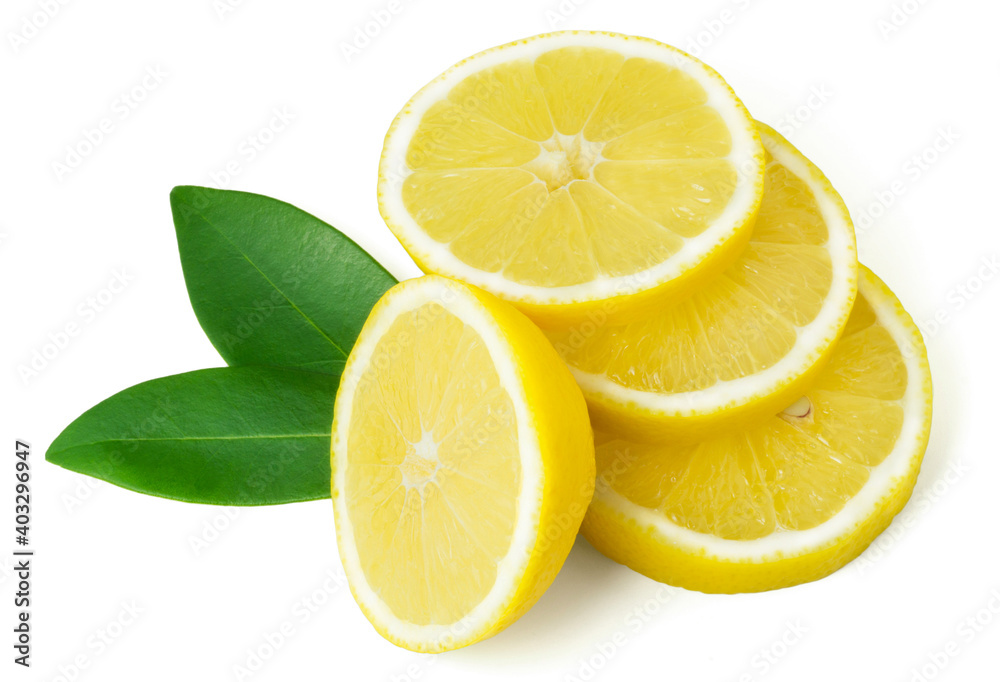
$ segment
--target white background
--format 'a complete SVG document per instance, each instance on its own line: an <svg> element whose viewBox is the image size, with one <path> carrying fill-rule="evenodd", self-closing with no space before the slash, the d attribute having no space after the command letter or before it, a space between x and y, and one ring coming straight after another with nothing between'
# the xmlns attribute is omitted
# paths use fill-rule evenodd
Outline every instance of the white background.
<svg viewBox="0 0 1000 682"><path fill-rule="evenodd" d="M35 0L3 0L0 54L0 256L4 280L2 516L0 678L51 681L62 677L83 680L229 680L272 631L291 632L250 680L566 679L787 680L980 680L1000 669L1000 599L997 478L1000 471L996 432L1000 279L981 263L1000 254L996 207L1000 49L995 35L1000 6L987 0L901 1L890 32L895 0L716 0L712 2L404 0L389 24L348 60L343 49L388 1L245 0L221 16L214 0L68 2L45 22ZM221 509L166 501L118 489L43 463L43 452L63 427L96 402L141 380L222 364L188 306L169 209L167 192L176 184L225 184L215 173L236 160L242 171L227 186L282 198L333 223L368 249L400 279L419 274L378 216L375 188L382 138L395 113L420 86L453 63L481 49L556 28L602 29L649 36L697 53L726 77L755 116L778 127L829 175L855 216L861 258L891 285L925 331L936 389L934 427L907 524L897 523L859 560L820 582L771 593L731 596L662 591L659 585L604 558L581 539L549 592L525 618L491 640L439 657L409 653L380 639L342 586L329 502L241 510L229 521ZM24 671L10 661L13 443L16 436L32 443L34 470L34 667ZM58 331L74 321L83 329L38 375L23 381L17 370ZM60 174L52 166L106 116L114 127L73 172ZM254 160L239 152L242 143L269 123L276 108L295 117ZM101 291L118 270L131 280L88 324L76 309ZM123 119L120 98L157 67L165 75ZM142 612L124 627L109 626L132 601ZM977 614L988 624L978 633L962 623ZM117 634L109 645L98 645L100 630ZM912 156L934 157L917 173ZM303 598L324 602L303 612ZM197 553L191 539L212 540ZM10 35L31 35L15 48ZM45 24L33 34L24 20Z"/></svg>

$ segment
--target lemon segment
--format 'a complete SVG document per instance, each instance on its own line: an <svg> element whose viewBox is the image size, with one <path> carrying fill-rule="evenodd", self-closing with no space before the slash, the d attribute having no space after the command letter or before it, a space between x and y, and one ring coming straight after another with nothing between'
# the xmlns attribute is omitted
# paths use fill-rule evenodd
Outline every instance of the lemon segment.
<svg viewBox="0 0 1000 682"><path fill-rule="evenodd" d="M780 410L796 398L822 366L846 324L856 292L857 266L854 229L842 200L819 170L776 132L759 123L767 156L765 192L749 244L730 267L690 296L633 321L618 324L601 317L572 325L547 328L547 334L577 378L589 403L596 428L629 435L634 440L668 439L694 442L721 429L738 428ZM636 199L630 203L651 215L677 209L682 203L671 198L659 208ZM699 160L637 162L677 170L687 164L708 163ZM620 188L611 183L617 196L627 198L638 181L622 181ZM610 168L631 168L636 162L608 162ZM698 179L705 192L712 192L710 183ZM658 224L670 222L665 215Z"/></svg>
<svg viewBox="0 0 1000 682"><path fill-rule="evenodd" d="M592 494L594 474L593 443L584 401L570 374L539 330L519 312L489 294L441 277L431 276L398 284L376 305L346 365L336 403L332 448L332 488L340 552L354 596L374 627L390 641L412 650L434 652L461 647L500 631L526 611L548 586L567 555Z"/></svg>
<svg viewBox="0 0 1000 682"><path fill-rule="evenodd" d="M741 592L773 589L815 580L833 572L860 554L899 512L911 494L928 441L931 415L931 381L925 348L917 329L894 295L874 274L862 267L858 300L845 334L810 389L782 411L745 430L720 434L695 444L644 444L601 433L597 434L597 490L581 531L594 546L610 557L656 580L704 592Z"/></svg>
<svg viewBox="0 0 1000 682"><path fill-rule="evenodd" d="M607 33L565 32L539 36L488 50L457 64L414 96L394 121L386 137L379 173L379 207L385 221L423 270L456 277L507 299L543 326L582 320L595 312L616 319L632 319L656 303L683 296L730 264L745 244L763 193L764 152L752 120L726 83L707 66L678 50L651 40Z"/></svg>

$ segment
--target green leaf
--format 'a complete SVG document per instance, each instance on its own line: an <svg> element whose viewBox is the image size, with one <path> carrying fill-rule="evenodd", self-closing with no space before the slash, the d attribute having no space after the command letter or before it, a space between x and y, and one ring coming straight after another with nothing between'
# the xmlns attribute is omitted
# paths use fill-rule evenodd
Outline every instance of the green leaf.
<svg viewBox="0 0 1000 682"><path fill-rule="evenodd" d="M170 196L183 270L192 306L203 329L228 365L266 365L292 367L339 375L372 305L397 281L377 261L342 233L317 218L289 204L257 194L190 186L175 187Z"/></svg>
<svg viewBox="0 0 1000 682"><path fill-rule="evenodd" d="M334 398L339 378L318 373L270 367L211 368L157 379L133 386L99 403L70 424L49 447L45 458L54 464L142 493L189 502L238 506L276 504L325 498L330 494L330 437Z"/></svg>

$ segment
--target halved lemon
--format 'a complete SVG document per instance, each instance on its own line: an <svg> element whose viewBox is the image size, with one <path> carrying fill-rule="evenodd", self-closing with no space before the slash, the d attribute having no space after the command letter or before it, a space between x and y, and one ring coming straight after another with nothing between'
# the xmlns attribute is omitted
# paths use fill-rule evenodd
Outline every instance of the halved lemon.
<svg viewBox="0 0 1000 682"><path fill-rule="evenodd" d="M796 398L826 360L846 322L856 293L857 261L854 231L846 206L823 174L785 139L766 125L758 124L767 155L764 197L748 247L726 271L683 302L661 308L644 318L623 324L607 324L602 317L548 332L550 339L571 368L590 405L595 427L642 440L692 440L749 423L776 412Z"/></svg>
<svg viewBox="0 0 1000 682"><path fill-rule="evenodd" d="M498 632L522 615L548 587L567 556L592 494L594 481L593 439L582 394L547 340L526 317L490 294L446 278L429 276L395 285L375 306L347 362L336 401L332 443L332 490L340 555L355 599L377 630L395 644L415 651L436 652L462 647Z"/></svg>
<svg viewBox="0 0 1000 682"><path fill-rule="evenodd" d="M831 360L804 395L780 413L745 431L721 435L694 445L638 444L597 434L598 480L594 498L581 532L600 552L656 580L705 592L751 592L785 587L825 577L858 556L901 510L912 492L928 441L931 418L932 386L926 353L919 331L892 292L870 271L862 267L858 300Z"/></svg>
<svg viewBox="0 0 1000 682"><path fill-rule="evenodd" d="M610 33L574 31L542 35L493 48L462 61L420 90L395 118L386 137L379 170L378 197L382 217L424 271L452 276L483 288L512 303L541 324L584 320L588 313L627 320L661 299L684 295L725 268L745 244L762 195L764 155L753 121L731 89L716 72L687 54L653 40Z"/></svg>

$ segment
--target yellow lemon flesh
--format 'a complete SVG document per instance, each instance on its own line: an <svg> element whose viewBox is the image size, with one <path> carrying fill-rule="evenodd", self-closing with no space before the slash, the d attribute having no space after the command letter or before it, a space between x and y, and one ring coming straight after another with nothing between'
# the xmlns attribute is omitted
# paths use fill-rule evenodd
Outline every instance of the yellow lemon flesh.
<svg viewBox="0 0 1000 682"><path fill-rule="evenodd" d="M857 263L854 230L844 203L822 173L780 135L763 124L758 124L767 155L764 196L748 247L726 271L684 301L661 308L643 318L623 324L604 323L603 318L547 331L551 341L571 368L590 405L595 428L627 434L635 440L695 440L722 429L736 428L778 411L797 397L826 360L845 324L856 294Z"/></svg>
<svg viewBox="0 0 1000 682"><path fill-rule="evenodd" d="M926 353L919 331L892 292L871 272L862 267L858 298L845 332L828 363L805 393L781 412L746 430L723 434L693 445L639 444L606 435L597 434L598 479L594 500L581 529L587 539L604 554L654 579L703 592L751 592L785 587L825 577L859 555L900 511L912 492L929 436L931 413L931 381Z"/></svg>
<svg viewBox="0 0 1000 682"><path fill-rule="evenodd" d="M566 558L592 494L594 479L593 443L585 403L569 372L539 330L518 311L485 292L443 277L429 276L396 285L376 304L346 364L336 402L332 446L332 489L340 553L354 597L377 630L390 641L416 651L436 652L461 647L499 632L525 612L547 588Z"/></svg>
<svg viewBox="0 0 1000 682"><path fill-rule="evenodd" d="M685 295L726 267L745 244L762 195L764 153L752 120L727 84L711 68L675 49L648 39L608 33L566 32L543 35L494 48L462 61L419 91L397 116L387 134L379 171L378 206L387 224L424 271L454 276L511 301L540 324L579 321L594 313L626 320L662 300Z"/></svg>

